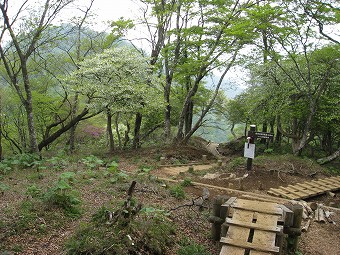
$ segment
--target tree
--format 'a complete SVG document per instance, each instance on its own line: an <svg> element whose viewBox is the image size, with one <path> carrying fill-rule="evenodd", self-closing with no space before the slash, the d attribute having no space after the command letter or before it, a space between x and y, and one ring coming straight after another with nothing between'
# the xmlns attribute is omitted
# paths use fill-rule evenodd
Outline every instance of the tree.
<svg viewBox="0 0 340 255"><path fill-rule="evenodd" d="M336 16L336 8L325 3L324 8L320 5L321 1L301 1L297 2L285 1L275 1L275 6L268 1L264 6L258 6L258 9L252 15L255 21L257 29L263 32L266 38L265 44L260 47L261 51L265 54L267 61L267 66L261 74L262 86L269 87L265 84L268 80L276 85L275 91L278 91L287 97L278 96L284 103L277 102L278 107L281 111L276 111L278 129L288 137L292 138L292 146L294 154L299 154L306 145L313 139L314 133L312 133L313 125L318 108L320 99L327 89L332 83L331 81L338 67L335 59L330 60L326 65L318 53L319 49L328 55L326 48L322 48L323 44L317 40L318 36L315 30L320 24L311 13L316 11L320 20L326 21L329 25L338 23ZM289 121L289 115L292 122L285 131L281 124L283 118L285 114L286 121ZM335 16L326 20L326 14L330 14L332 11ZM279 108L280 103L286 108Z"/></svg>
<svg viewBox="0 0 340 255"><path fill-rule="evenodd" d="M67 78L69 88L76 93L87 97L87 109L95 112L104 110L104 108L111 117L114 112L125 113L137 113L145 111L149 108L160 108L163 104L159 97L159 82L157 78L152 75L151 65L148 58L144 57L137 51L130 47L116 47L105 51L81 62L79 70L75 70L70 77ZM111 122L106 125L111 127Z"/></svg>
<svg viewBox="0 0 340 255"><path fill-rule="evenodd" d="M48 28L53 20L59 13L62 9L72 2L72 0L46 0L41 8L37 8L34 15L30 16L31 20L25 20L26 27L19 20L24 11L27 6L28 1L25 1L19 8L16 14L11 18L8 13L8 0L4 0L0 5L1 13L5 24L1 27L0 42L0 53L2 62L5 67L8 79L7 82L13 86L16 92L25 108L27 119L27 123L29 136L30 152L39 153L35 123L34 119L32 89L28 65L28 62L34 52L41 46L54 38L46 38L42 37L42 33ZM6 48L3 47L5 35L9 35L11 41ZM15 25L21 26L22 30L16 28Z"/></svg>
<svg viewBox="0 0 340 255"><path fill-rule="evenodd" d="M253 36L251 23L246 16L245 10L255 4L251 1L242 2L238 1L233 2L213 1L177 1L141 1L149 7L151 6L151 14L156 15L156 23L151 22L149 18L144 20L150 34L151 52L155 54L156 66L160 68L159 72L164 74L164 99L166 103L165 116L165 131L166 141L170 138L171 113L173 106L171 100L172 86L178 84L185 88L186 94L182 103L180 114L176 121L178 126L175 142L180 143L186 143L192 135L200 126L205 116L211 108L217 96L225 75L234 64L241 48L250 41ZM203 88L206 79L215 70L219 70L222 78L219 80L196 123L192 123L194 109L193 98L199 90Z"/></svg>

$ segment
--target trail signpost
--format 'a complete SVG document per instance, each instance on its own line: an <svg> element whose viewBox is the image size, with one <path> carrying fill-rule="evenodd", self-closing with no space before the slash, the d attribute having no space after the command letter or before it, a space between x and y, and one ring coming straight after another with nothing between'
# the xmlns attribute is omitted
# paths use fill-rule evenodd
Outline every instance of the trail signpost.
<svg viewBox="0 0 340 255"><path fill-rule="evenodd" d="M249 172L252 168L252 161L255 157L255 139L259 138L264 139L268 139L273 140L274 136L274 134L272 133L255 131L256 129L256 125L250 125L250 129L248 132L247 137L247 141L244 146L244 157L248 158L247 159L247 169Z"/></svg>
<svg viewBox="0 0 340 255"><path fill-rule="evenodd" d="M256 131L254 132L255 138L268 139L273 140L274 136L274 134L273 133L263 132Z"/></svg>

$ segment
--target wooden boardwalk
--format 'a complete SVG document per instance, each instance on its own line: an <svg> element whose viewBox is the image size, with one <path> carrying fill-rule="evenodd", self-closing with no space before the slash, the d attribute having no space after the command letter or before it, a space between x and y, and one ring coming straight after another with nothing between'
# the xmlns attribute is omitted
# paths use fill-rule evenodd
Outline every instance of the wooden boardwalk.
<svg viewBox="0 0 340 255"><path fill-rule="evenodd" d="M275 203L240 199L232 197L221 207L226 207L227 215L224 225L227 226L226 236L222 236L220 241L222 244L220 255L242 255L246 254L255 255L259 255L278 254L280 251L280 245L282 244L283 232L283 225L285 221L286 213L292 213L290 210ZM282 225L278 225L281 221Z"/></svg>
<svg viewBox="0 0 340 255"><path fill-rule="evenodd" d="M340 189L340 175L335 177L331 177L317 180L309 181L302 183L298 183L293 185L289 185L286 187L281 186L278 188L271 188L267 193L271 195L277 196L294 200L303 199L316 196L325 193L329 191L336 191Z"/></svg>

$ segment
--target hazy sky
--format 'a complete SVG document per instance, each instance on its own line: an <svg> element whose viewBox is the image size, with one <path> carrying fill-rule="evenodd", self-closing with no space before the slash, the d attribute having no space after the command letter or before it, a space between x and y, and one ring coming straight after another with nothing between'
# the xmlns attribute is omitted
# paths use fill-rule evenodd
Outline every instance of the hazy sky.
<svg viewBox="0 0 340 255"><path fill-rule="evenodd" d="M137 9L136 4L135 4L130 0L95 0L94 3L93 8L94 6L93 11L99 15L100 19L106 19L104 20L112 19L110 20L117 19L123 16L125 17L130 16L130 18ZM91 1L87 0L87 3ZM84 2L85 4L85 1L81 1Z"/></svg>

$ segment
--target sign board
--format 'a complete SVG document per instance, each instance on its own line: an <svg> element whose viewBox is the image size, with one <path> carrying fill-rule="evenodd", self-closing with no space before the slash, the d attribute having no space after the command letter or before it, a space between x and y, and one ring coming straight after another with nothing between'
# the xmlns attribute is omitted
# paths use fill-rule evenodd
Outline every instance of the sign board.
<svg viewBox="0 0 340 255"><path fill-rule="evenodd" d="M269 139L273 139L274 135L273 133L264 132L260 132L256 131L255 133L254 131L255 138Z"/></svg>
<svg viewBox="0 0 340 255"><path fill-rule="evenodd" d="M244 150L244 157L254 159L255 157L255 144L247 143L245 143Z"/></svg>

